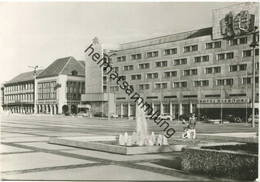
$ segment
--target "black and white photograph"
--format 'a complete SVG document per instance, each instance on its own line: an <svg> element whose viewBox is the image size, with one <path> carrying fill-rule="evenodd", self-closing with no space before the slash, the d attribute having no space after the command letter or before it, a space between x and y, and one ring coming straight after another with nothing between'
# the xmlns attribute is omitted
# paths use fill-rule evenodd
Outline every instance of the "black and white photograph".
<svg viewBox="0 0 260 182"><path fill-rule="evenodd" d="M224 182L247 181L258 181L259 121L259 1L97 1L7 1L0 0L0 116L0 172L0 181L157 181L217 181Z"/></svg>

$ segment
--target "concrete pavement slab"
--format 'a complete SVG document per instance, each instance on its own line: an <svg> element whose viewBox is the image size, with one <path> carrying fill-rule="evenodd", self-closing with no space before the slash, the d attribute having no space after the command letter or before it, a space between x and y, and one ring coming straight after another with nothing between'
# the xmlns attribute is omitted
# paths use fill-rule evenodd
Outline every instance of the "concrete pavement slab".
<svg viewBox="0 0 260 182"><path fill-rule="evenodd" d="M30 153L17 154L5 155L5 156L1 158L1 166L4 171L19 170L48 167L57 166L68 165L75 164L92 163L94 162L90 161L78 159L67 157L46 153L39 152L37 153Z"/></svg>
<svg viewBox="0 0 260 182"><path fill-rule="evenodd" d="M8 153L21 152L25 152L30 151L32 150L21 148L15 147L2 144L1 143L0 152L1 153Z"/></svg>
<svg viewBox="0 0 260 182"><path fill-rule="evenodd" d="M144 180L154 180L161 181L170 180L181 181L186 179L178 177L170 176L157 173L130 168L113 165L109 165L105 166L99 166L73 169L59 170L44 172L37 172L21 174L9 175L3 175L3 179L24 180L139 180L137 181Z"/></svg>

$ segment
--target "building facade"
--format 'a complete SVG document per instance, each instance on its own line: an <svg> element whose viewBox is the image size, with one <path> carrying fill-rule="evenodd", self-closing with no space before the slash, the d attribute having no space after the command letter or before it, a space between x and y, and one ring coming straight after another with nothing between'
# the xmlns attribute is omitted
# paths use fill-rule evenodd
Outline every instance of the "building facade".
<svg viewBox="0 0 260 182"><path fill-rule="evenodd" d="M84 62L77 61L74 57L66 57L62 58L56 60L38 75L36 81L37 85L36 96L36 108L37 113L54 114L62 114L71 113L76 114L78 111L78 106L80 103L81 94L85 92L85 75Z"/></svg>
<svg viewBox="0 0 260 182"><path fill-rule="evenodd" d="M10 111L13 113L33 113L34 111L34 76L35 76L33 71L29 72L27 72L20 74L11 80L3 84L3 87L1 88L2 94L2 107L4 111ZM37 72L38 75L42 70L39 70Z"/></svg>
<svg viewBox="0 0 260 182"><path fill-rule="evenodd" d="M212 27L171 35L128 43L121 44L119 50L112 52L116 54L112 59L113 68L118 71L119 75L123 75L128 83L149 103L151 104L154 110L158 110L161 114L166 113L176 117L182 114L195 112L205 114L216 118L220 118L220 113L224 114L233 114L238 115L242 118L246 118L250 114L252 91L251 93L252 71L252 64L253 54L250 45L253 40L253 33L249 30L235 35L235 20L233 23L233 34L227 38L227 32L215 30L220 29L218 20L225 19L228 13L232 12L234 21L239 15L242 22L245 15L244 10L251 16L255 17L254 21L248 19L249 23L253 21L254 26L258 26L258 3L251 3L247 4L242 4L236 7L221 9L214 12L214 16L213 29ZM134 115L135 111L135 103L119 87L115 82L111 82L110 91L116 94L116 106L117 114L128 117ZM259 49L255 49L256 64L256 88L258 88L259 73ZM256 91L257 104L259 93L258 89ZM256 37L259 41L259 33Z"/></svg>

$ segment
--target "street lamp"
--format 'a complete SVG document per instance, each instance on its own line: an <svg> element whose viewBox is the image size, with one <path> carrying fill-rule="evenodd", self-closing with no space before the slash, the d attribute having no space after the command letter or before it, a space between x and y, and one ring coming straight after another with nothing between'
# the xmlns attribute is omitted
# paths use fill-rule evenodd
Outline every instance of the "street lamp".
<svg viewBox="0 0 260 182"><path fill-rule="evenodd" d="M33 68L34 72L33 70L34 84L34 114L38 113L37 112L36 99L37 92L36 94L37 90L36 79L37 73L37 69L40 67L37 65L35 66L30 66L28 67Z"/></svg>
<svg viewBox="0 0 260 182"><path fill-rule="evenodd" d="M255 49L257 45L258 47L258 43L256 39L257 39L257 35L259 32L257 31L257 27L254 27L253 37L252 37L253 39L251 44L250 45L251 49L252 48L253 59L252 57L252 126L254 129L255 125L255 105L254 107L255 101Z"/></svg>
<svg viewBox="0 0 260 182"><path fill-rule="evenodd" d="M109 113L110 108L109 104L110 98L110 78L108 74L107 79L107 84L108 98L108 120L112 119L111 118L110 111ZM113 69L112 65L112 61L111 56L117 55L115 54L117 53L113 53L109 55L107 55L108 59L108 63Z"/></svg>

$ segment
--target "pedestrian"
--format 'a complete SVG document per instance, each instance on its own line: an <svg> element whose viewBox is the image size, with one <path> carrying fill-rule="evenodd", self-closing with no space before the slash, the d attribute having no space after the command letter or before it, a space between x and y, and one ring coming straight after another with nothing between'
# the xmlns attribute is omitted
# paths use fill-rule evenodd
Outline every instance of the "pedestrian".
<svg viewBox="0 0 260 182"><path fill-rule="evenodd" d="M196 122L195 113L191 114L191 117L189 118L188 131L187 130L188 136L189 136L193 139L197 138L196 137L196 131L195 126L196 128Z"/></svg>

